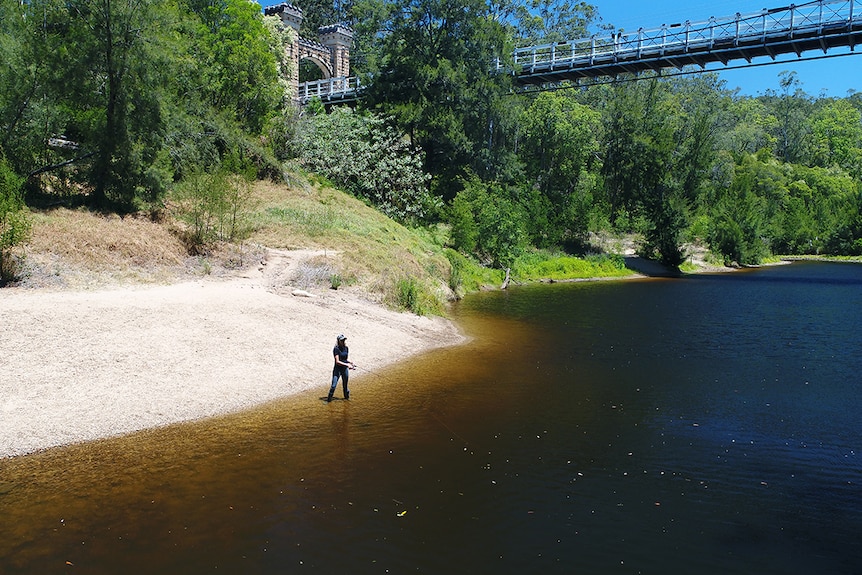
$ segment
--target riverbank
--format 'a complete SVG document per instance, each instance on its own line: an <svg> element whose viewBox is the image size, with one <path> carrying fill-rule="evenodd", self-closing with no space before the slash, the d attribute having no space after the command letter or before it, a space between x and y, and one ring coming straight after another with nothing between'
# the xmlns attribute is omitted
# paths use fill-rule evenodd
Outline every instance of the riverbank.
<svg viewBox="0 0 862 575"><path fill-rule="evenodd" d="M418 284L445 293L445 279L428 271L448 269L442 248L417 233L400 226L349 196L325 187L292 188L259 182L256 186L255 232L248 241L204 256L190 257L170 222L160 224L145 218L102 216L84 211L58 209L34 214L34 233L24 252L20 285L0 292L0 457L21 455L57 446L126 434L140 430L245 410L271 400L318 388L324 396L330 375L332 346L337 333L347 334L352 357L361 367L374 370L435 347L457 344L464 339L447 319L394 312L380 304L403 276L418 280ZM635 245L627 239L627 245L607 245L607 253L623 253L637 275L663 275L648 262L633 257ZM338 290L329 289L336 277L344 280ZM361 386L362 371L353 374Z"/></svg>
<svg viewBox="0 0 862 575"><path fill-rule="evenodd" d="M333 289L293 290L282 280L305 262L320 255L313 251L272 251L265 264L228 279L211 278L153 287L113 287L92 291L56 291L4 289L0 301L0 371L0 459L64 445L132 433L136 431L248 409L274 399L318 388L322 397L328 388L331 371L331 352L337 333L346 333L354 362L372 371L432 348L457 344L465 339L450 321L395 312L369 300L360 290ZM353 381L359 385L363 374L355 371ZM354 390L354 399L361 402L361 392Z"/></svg>
<svg viewBox="0 0 862 575"><path fill-rule="evenodd" d="M433 348L457 344L465 340L454 324L446 319L396 312L370 300L363 290L314 288L298 290L290 285L300 269L317 258L338 255L314 250L267 250L262 264L231 277L207 277L164 285L116 285L93 290L4 289L0 303L0 355L4 377L0 381L0 458L22 455L54 447L122 435L138 431L245 410L279 398L319 389L321 398L326 393L331 369L331 349L338 332L347 334L353 360L371 372ZM663 266L627 255L627 266L640 277L666 275ZM362 372L354 372L354 383L361 384Z"/></svg>

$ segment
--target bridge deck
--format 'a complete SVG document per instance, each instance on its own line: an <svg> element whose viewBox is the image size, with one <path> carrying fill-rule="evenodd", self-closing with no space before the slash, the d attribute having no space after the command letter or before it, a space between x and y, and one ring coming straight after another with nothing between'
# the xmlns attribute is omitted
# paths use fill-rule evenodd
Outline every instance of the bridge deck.
<svg viewBox="0 0 862 575"><path fill-rule="evenodd" d="M840 47L854 48L862 39L862 14L857 0L819 0L802 5L765 10L756 14L719 19L713 18L706 22L693 24L689 22L626 34L622 33L517 49L514 54L515 72L518 84L535 84L607 76L696 65L702 67L710 63L720 62L726 65L730 60L743 59L750 63L754 58L794 53L799 56L810 50L826 51Z"/></svg>
<svg viewBox="0 0 862 575"><path fill-rule="evenodd" d="M344 103L356 100L361 90L360 81L358 77L335 77L316 81L306 82L299 84L299 92L296 97L302 105L306 104L313 98L318 98L325 103Z"/></svg>

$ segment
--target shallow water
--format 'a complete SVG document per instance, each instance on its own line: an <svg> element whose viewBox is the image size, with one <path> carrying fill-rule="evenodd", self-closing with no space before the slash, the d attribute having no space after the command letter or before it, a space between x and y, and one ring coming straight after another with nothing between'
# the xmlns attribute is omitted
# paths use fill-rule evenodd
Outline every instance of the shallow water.
<svg viewBox="0 0 862 575"><path fill-rule="evenodd" d="M670 280L602 282L523 287L467 298L452 313L474 340L466 346L437 351L381 372L356 371L350 401L321 402L327 387L243 414L0 462L0 573L42 573L75 568L88 573L300 572L415 573L862 573L862 459L862 333L862 265L802 263L748 272ZM361 335L351 348L361 367Z"/></svg>

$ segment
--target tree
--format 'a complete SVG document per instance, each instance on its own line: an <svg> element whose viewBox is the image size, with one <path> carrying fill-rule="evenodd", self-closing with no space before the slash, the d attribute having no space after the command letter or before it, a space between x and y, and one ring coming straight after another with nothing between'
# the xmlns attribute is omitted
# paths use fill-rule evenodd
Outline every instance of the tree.
<svg viewBox="0 0 862 575"><path fill-rule="evenodd" d="M308 169L324 175L358 197L366 199L386 215L405 223L416 223L428 220L438 212L438 201L430 195L428 188L428 175L422 171L422 156L420 151L410 146L406 139L381 117L371 113L355 113L348 108L343 107L334 109L330 114L321 113L306 117L300 122L296 139L293 143L293 151Z"/></svg>
<svg viewBox="0 0 862 575"><path fill-rule="evenodd" d="M520 2L516 0L500 0L490 3L490 11L499 21L510 22L515 43L520 46L559 42L589 37L588 28L598 16L596 7L585 2L572 2L568 0L533 0L529 2Z"/></svg>
<svg viewBox="0 0 862 575"><path fill-rule="evenodd" d="M527 245L526 222L527 217L520 205L511 199L512 193L497 184L487 184L474 176L464 183L463 189L453 202L456 217L453 222L453 237L456 247L466 249L475 242L475 249L479 256L495 266L503 268L511 267L515 261L524 251Z"/></svg>
<svg viewBox="0 0 862 575"><path fill-rule="evenodd" d="M675 124L676 128L675 139L677 143L672 157L674 177L678 182L683 196L686 202L693 203L697 198L701 182L705 180L707 172L716 155L716 142L720 116L729 104L729 98L722 81L714 74L705 74L690 78L680 79L672 83L672 89L679 106L678 111L679 119Z"/></svg>
<svg viewBox="0 0 862 575"><path fill-rule="evenodd" d="M576 186L581 170L590 169L596 162L601 136L601 117L598 112L558 92L542 92L526 111L521 122L522 132L520 154L525 163L525 172L546 195L570 192Z"/></svg>
<svg viewBox="0 0 862 575"><path fill-rule="evenodd" d="M793 163L797 162L804 163L807 159L806 141L808 129L805 119L811 110L811 100L803 90L795 72L783 71L780 76L781 95L768 91L765 100L771 107L773 113L777 119L774 134L776 138L776 150L778 157L787 162Z"/></svg>
<svg viewBox="0 0 862 575"><path fill-rule="evenodd" d="M10 251L14 247L25 241L29 235L30 224L25 210L21 193L21 186L23 179L17 176L11 169L5 160L0 156L0 286L15 277L15 266Z"/></svg>
<svg viewBox="0 0 862 575"><path fill-rule="evenodd" d="M547 203L547 213L540 216L548 222L548 229L541 230L545 241L554 244L570 239L582 239L587 233L584 211L588 211L592 196L594 179L589 175L599 167L597 158L600 147L601 131L601 116L598 112L559 92L542 92L524 114L521 124L522 133L519 154L523 162L525 174L543 195Z"/></svg>
<svg viewBox="0 0 862 575"><path fill-rule="evenodd" d="M687 217L687 206L681 194L664 182L660 182L643 200L645 219L645 226L642 231L644 237L640 252L650 259L656 259L666 266L676 269L685 259L685 254L682 248L683 233L688 224Z"/></svg>
<svg viewBox="0 0 862 575"><path fill-rule="evenodd" d="M292 3L303 10L303 18L300 33L303 38L313 39L317 38L319 28L338 23L350 23L352 11L355 3L350 0L303 0Z"/></svg>
<svg viewBox="0 0 862 575"><path fill-rule="evenodd" d="M365 84L370 85L380 69L383 56L382 51L382 44L379 40L387 33L386 26L390 9L385 0L355 0L351 5L348 11L347 23L354 31L354 45L351 51L351 72L363 78Z"/></svg>
<svg viewBox="0 0 862 575"><path fill-rule="evenodd" d="M743 97L732 101L721 118L722 125L717 135L718 146L722 149L736 155L756 153L761 150L766 150L774 154L777 144L778 120L771 112L762 98Z"/></svg>
<svg viewBox="0 0 862 575"><path fill-rule="evenodd" d="M201 76L187 79L197 83L196 89L200 90L208 105L220 110L230 110L238 124L252 134L260 134L269 119L280 109L283 102L274 47L270 44L272 36L265 26L259 5L242 0L188 0L189 6L200 19L200 24L194 31L196 37L190 56L194 57Z"/></svg>
<svg viewBox="0 0 862 575"><path fill-rule="evenodd" d="M68 4L69 28L65 38L75 49L69 51L64 70L69 75L70 87L65 102L73 111L69 127L75 138L90 147L95 154L89 176L92 187L93 203L102 207L112 204L126 208L131 206L138 192L157 192L162 190L147 190L147 169L157 157L162 126L162 108L159 101L160 72L157 66L158 59L151 50L147 32L152 30L156 15L154 0L70 0Z"/></svg>
<svg viewBox="0 0 862 575"><path fill-rule="evenodd" d="M385 32L379 38L381 56L377 75L367 94L366 105L394 118L397 123L424 152L426 170L434 176L434 186L440 196L451 200L458 187L458 181L471 169L477 173L490 175L499 165L493 147L501 130L507 129L502 111L506 107L501 102L507 92L510 80L506 75L489 73L497 59L509 51L503 26L488 17L487 5L481 0L471 0L459 3L442 0L400 0L393 2L382 26Z"/></svg>
<svg viewBox="0 0 862 575"><path fill-rule="evenodd" d="M765 233L764 200L752 192L750 179L745 178L735 183L729 194L722 198L714 211L709 233L709 241L711 249L722 256L726 265L737 264L746 265L759 263L766 252Z"/></svg>
<svg viewBox="0 0 862 575"><path fill-rule="evenodd" d="M852 220L859 195L859 182L839 169L833 168L810 167L795 165L784 165L784 170L787 192L787 196L775 219L780 225L776 225L773 240L773 251L777 253L820 253L826 249L826 242L832 231L845 227Z"/></svg>
<svg viewBox="0 0 862 575"><path fill-rule="evenodd" d="M813 164L822 167L839 166L855 177L862 177L862 113L847 100L829 100L815 111L810 117L809 121L811 133L811 160Z"/></svg>
<svg viewBox="0 0 862 575"><path fill-rule="evenodd" d="M284 110L289 107L294 108L292 99L297 95L293 93L294 89L289 79L293 77L293 63L288 54L288 50L295 40L297 34L293 28L283 25L280 18L276 16L264 16L263 23L267 33L268 47L276 62L278 74L277 73L278 91L282 99L280 107Z"/></svg>
<svg viewBox="0 0 862 575"><path fill-rule="evenodd" d="M26 59L28 49L24 40L28 32L23 7L17 2L2 0L0 4L0 61L4 62L0 69L0 158L18 130L29 105L29 100L35 96L38 84L32 74L28 74Z"/></svg>
<svg viewBox="0 0 862 575"><path fill-rule="evenodd" d="M645 206L643 199L650 194L655 194L664 179L670 176L675 145L674 132L674 123L679 117L678 103L671 98L667 86L656 78L642 81L616 84L611 88L603 115L605 140L603 147L602 173L604 177L612 224L620 212L637 213Z"/></svg>
<svg viewBox="0 0 862 575"><path fill-rule="evenodd" d="M451 226L450 239L453 247L460 252L470 254L474 253L477 247L479 238L479 233L468 194L462 192L457 195L451 203L448 220Z"/></svg>
<svg viewBox="0 0 862 575"><path fill-rule="evenodd" d="M69 158L48 145L51 138L63 134L66 113L62 98L58 98L58 93L69 79L77 81L76 76L64 74L64 63L66 56L72 48L63 38L69 23L63 7L54 0L33 0L26 2L3 0L0 4L0 60L3 64L0 68L0 152L17 173L26 175Z"/></svg>
<svg viewBox="0 0 862 575"><path fill-rule="evenodd" d="M862 255L862 193L857 193L853 202L846 209L846 216L838 226L830 231L825 243L825 251L829 254L858 256Z"/></svg>

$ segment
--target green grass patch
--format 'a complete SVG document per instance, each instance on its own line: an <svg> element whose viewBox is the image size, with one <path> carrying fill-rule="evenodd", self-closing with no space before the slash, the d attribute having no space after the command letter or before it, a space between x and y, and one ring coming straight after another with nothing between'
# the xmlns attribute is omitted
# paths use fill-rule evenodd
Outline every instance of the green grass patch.
<svg viewBox="0 0 862 575"><path fill-rule="evenodd" d="M774 255L769 255L771 256L766 256L761 259L760 263L766 265L779 263L785 259L783 257Z"/></svg>
<svg viewBox="0 0 862 575"><path fill-rule="evenodd" d="M340 229L345 227L345 222L338 217L333 209L322 205L315 209L286 207L267 207L264 213L266 224L285 225L296 226L309 236L316 237L321 236L334 229ZM260 217L256 220L261 223L262 219Z"/></svg>
<svg viewBox="0 0 862 575"><path fill-rule="evenodd" d="M442 248L447 232L439 228L408 228L392 220L356 198L311 179L299 181L300 176L295 176L291 187L269 183L259 183L256 189L255 231L250 240L273 248L292 249L325 249L337 263L334 272L340 275L341 285L350 277L350 284L368 292L393 308L410 310L418 314L442 314L445 309L445 302L454 295L447 290L451 266ZM415 284L402 284L409 277Z"/></svg>
<svg viewBox="0 0 862 575"><path fill-rule="evenodd" d="M503 270L489 268L482 266L453 249L446 249L445 253L450 263L449 288L460 297L467 293L478 291L487 286L500 286L504 280L505 274Z"/></svg>
<svg viewBox="0 0 862 575"><path fill-rule="evenodd" d="M763 259L763 263L779 263L783 261L799 261L803 260L816 261L843 262L862 263L862 256L845 256L823 255L785 255L783 256L778 255Z"/></svg>
<svg viewBox="0 0 862 575"><path fill-rule="evenodd" d="M518 259L512 270L512 275L520 281L555 280L582 279L600 277L625 277L634 273L625 267L625 259L619 255L594 255L582 258L565 255L557 255L536 251L527 254Z"/></svg>
<svg viewBox="0 0 862 575"><path fill-rule="evenodd" d="M694 273L698 272L701 268L689 260L685 260L679 267L680 271L684 273Z"/></svg>

